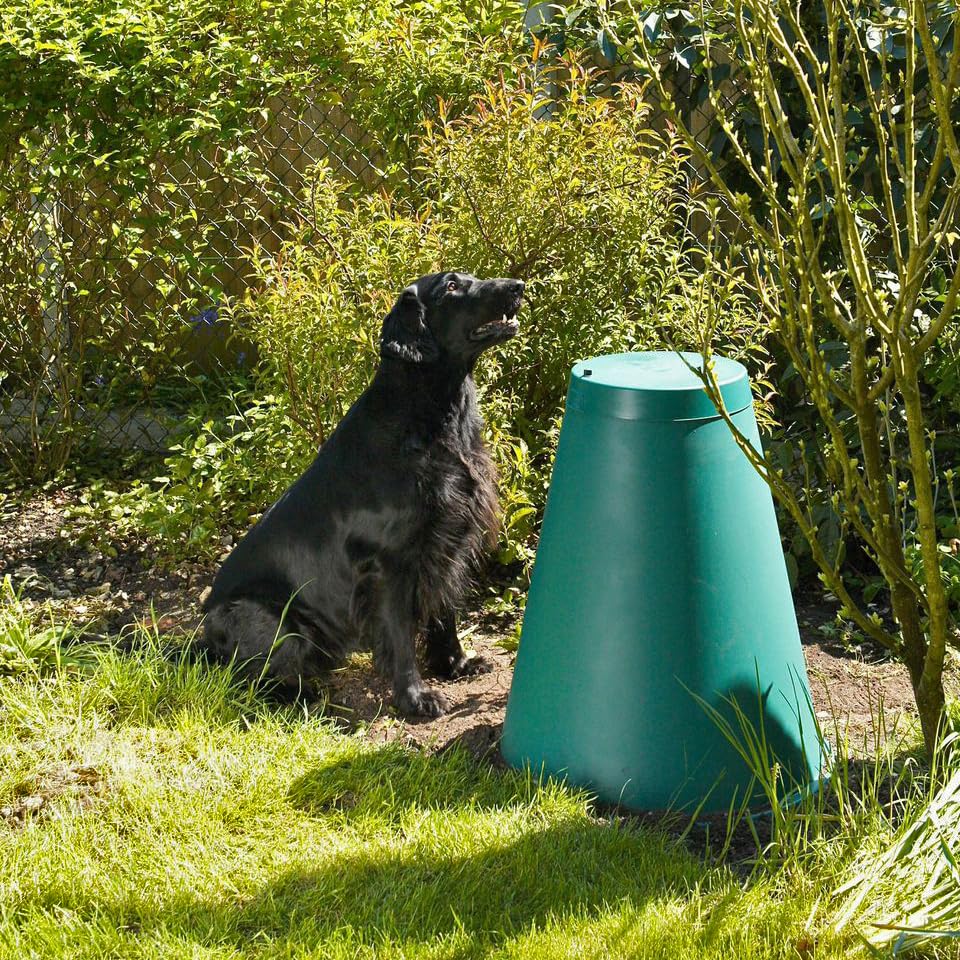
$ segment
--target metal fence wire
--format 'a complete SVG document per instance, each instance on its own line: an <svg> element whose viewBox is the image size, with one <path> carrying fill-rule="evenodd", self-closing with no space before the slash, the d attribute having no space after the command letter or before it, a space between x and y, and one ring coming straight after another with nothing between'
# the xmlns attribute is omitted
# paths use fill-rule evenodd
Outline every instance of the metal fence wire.
<svg viewBox="0 0 960 960"><path fill-rule="evenodd" d="M24 449L62 444L71 431L108 445L162 449L176 420L167 395L179 372L244 359L224 341L221 306L244 293L253 276L252 250L279 251L297 214L308 171L323 161L347 192L387 187L402 165L374 132L363 128L339 98L317 91L274 98L263 107L261 125L241 141L178 153L174 145L161 147L135 169L78 161L75 148L66 164L56 130L35 130L15 144L0 144L0 456L24 455Z"/></svg>
<svg viewBox="0 0 960 960"><path fill-rule="evenodd" d="M67 457L78 439L102 446L163 451L177 425L176 399L184 396L185 373L246 363L243 347L229 341L223 306L244 293L255 276L251 251L277 253L297 218L310 168L324 162L348 195L417 182L412 156L403 155L355 117L339 92L314 90L275 97L262 106L260 126L240 141L179 153L175 145L163 145L135 169L78 160L75 149L66 160L56 130L36 130L13 144L0 144L0 459L37 457L56 464L58 448ZM704 104L690 103L703 135L713 135ZM651 124L663 124L663 117L653 114Z"/></svg>

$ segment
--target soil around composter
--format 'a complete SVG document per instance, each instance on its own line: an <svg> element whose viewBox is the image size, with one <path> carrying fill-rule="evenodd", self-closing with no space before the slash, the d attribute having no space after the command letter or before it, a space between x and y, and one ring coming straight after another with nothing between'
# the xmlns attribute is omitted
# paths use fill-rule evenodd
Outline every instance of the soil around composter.
<svg viewBox="0 0 960 960"><path fill-rule="evenodd" d="M171 571L153 564L153 545L137 541L82 542L77 539L66 511L79 500L77 492L69 488L0 501L0 577L8 576L26 602L40 608L49 603L59 618L85 624L90 637L108 637L120 633L126 623L154 619L160 632L179 638L196 630L201 622L199 599L212 581L217 563L183 564ZM452 706L447 715L429 720L399 717L390 705L389 685L375 674L369 654L357 654L331 676L322 690L323 709L345 727L379 743L402 741L433 752L460 745L476 756L497 762L497 749L516 656L511 652L519 615L485 611L481 594L466 604L460 624L465 646L493 663L493 671L453 682L425 676L442 690ZM797 610L815 710L827 736L845 735L853 752L874 753L877 742L913 722L915 714L912 691L905 668L872 645L846 645L835 628L836 606L820 596L799 597ZM960 689L960 671L953 655L946 683L953 693ZM224 557L231 541L225 537Z"/></svg>

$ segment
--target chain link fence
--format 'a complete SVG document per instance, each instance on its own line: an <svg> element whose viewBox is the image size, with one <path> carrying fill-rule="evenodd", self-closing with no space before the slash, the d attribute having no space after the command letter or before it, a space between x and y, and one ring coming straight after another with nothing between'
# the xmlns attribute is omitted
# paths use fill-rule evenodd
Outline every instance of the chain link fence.
<svg viewBox="0 0 960 960"><path fill-rule="evenodd" d="M341 90L314 90L275 96L261 106L257 128L241 139L183 153L165 142L135 168L94 156L78 161L75 149L66 161L55 131L36 130L0 151L0 457L13 460L34 454L58 465L73 453L77 437L104 447L163 450L176 427L178 411L190 394L190 374L241 368L253 359L229 321L229 304L244 295L255 276L254 254L277 254L299 214L310 169L320 163L328 165L347 195L416 183L412 147L406 154L363 125ZM715 135L707 99L693 91L679 91L689 99L693 129L707 140ZM630 78L625 64L607 64L611 82ZM662 127L666 119L655 108L650 125Z"/></svg>
<svg viewBox="0 0 960 960"><path fill-rule="evenodd" d="M175 145L164 145L133 169L91 157L88 162L63 162L56 131L37 130L0 150L0 455L13 461L43 449L55 461L55 448L78 435L106 446L162 450L176 422L175 392L183 395L184 373L247 364L246 347L231 335L225 307L245 292L254 276L254 253L276 254L298 216L308 172L319 163L327 163L347 194L393 186L409 175L408 163L359 122L338 92L314 91L273 97L261 107L258 127L241 141L178 154Z"/></svg>
<svg viewBox="0 0 960 960"><path fill-rule="evenodd" d="M711 93L726 117L742 119L749 128L750 120L743 88L745 79L738 64L729 62L716 67L711 77L693 72L683 58L689 51L675 49L663 55L662 61L668 85L685 124L701 148L710 156L719 172L733 173L732 182L739 182L749 192L754 186L745 182L739 172L710 97ZM730 205L726 197L715 190L707 169L692 158L689 164L691 194L702 200L709 198L717 205L719 212L716 227L719 240L727 247L734 245L742 229L742 218ZM646 78L633 63L612 52L604 61L613 81L645 83ZM672 126L671 117L648 86L647 99L651 108L649 123L652 128L667 134ZM708 240L708 220L699 208L692 208L688 228L691 235L702 241ZM722 57L722 51L715 49L713 55Z"/></svg>

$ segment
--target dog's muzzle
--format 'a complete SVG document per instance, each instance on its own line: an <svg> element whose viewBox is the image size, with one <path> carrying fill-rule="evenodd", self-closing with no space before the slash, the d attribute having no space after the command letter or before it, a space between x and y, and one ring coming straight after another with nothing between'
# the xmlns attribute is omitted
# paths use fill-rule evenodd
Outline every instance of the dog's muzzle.
<svg viewBox="0 0 960 960"><path fill-rule="evenodd" d="M515 336L519 329L519 322L515 319L521 304L522 297L516 297L507 307L500 318L490 321L475 328L468 335L471 341L482 341L490 339L508 339Z"/></svg>

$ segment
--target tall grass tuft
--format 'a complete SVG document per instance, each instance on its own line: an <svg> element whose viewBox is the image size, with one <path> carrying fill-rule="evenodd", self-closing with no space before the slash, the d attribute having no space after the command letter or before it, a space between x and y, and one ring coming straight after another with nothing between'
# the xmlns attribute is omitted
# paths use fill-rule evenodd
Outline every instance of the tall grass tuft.
<svg viewBox="0 0 960 960"><path fill-rule="evenodd" d="M743 824L750 830L759 855L758 864L768 866L774 862L784 864L801 857L822 834L828 819L829 794L824 789L833 781L828 777L813 785L797 782L775 754L763 721L764 712L759 677L757 676L757 714L760 719L757 724L735 697L723 698L725 713L694 693L693 698L745 764L751 779L740 798L731 803L727 818L727 837L720 854L727 854L735 831ZM798 726L802 709L814 712L807 693L802 695L799 683L794 691ZM836 759L833 746L827 742L816 718L815 732L823 757ZM763 844L756 823L761 816L769 820L769 841ZM803 767L806 771L808 750L814 745L803 744ZM761 813L756 812L759 804L764 805Z"/></svg>
<svg viewBox="0 0 960 960"><path fill-rule="evenodd" d="M80 665L90 660L90 652L72 644L80 632L79 627L71 622L57 622L49 602L40 614L30 609L23 598L22 591L14 589L10 576L5 576L0 583L0 676L25 674L40 675L63 668Z"/></svg>
<svg viewBox="0 0 960 960"><path fill-rule="evenodd" d="M960 736L952 734L943 739L935 755L933 766L921 789L926 790L926 798L915 796L898 805L902 819L892 844L883 849L866 849L851 865L848 879L834 894L844 902L835 926L837 931L856 921L870 945L891 950L896 957L944 938L960 939Z"/></svg>
<svg viewBox="0 0 960 960"><path fill-rule="evenodd" d="M873 718L874 739L868 750L869 760L854 755L844 731L834 721L834 743L828 744L819 725L816 732L831 763L817 790L792 782L771 750L761 722L758 729L735 700L729 700L732 720L701 700L700 704L749 768L753 781L739 805L731 805L723 854L727 853L734 832L744 824L751 831L758 853L754 865L754 882L764 875L817 875L823 888L833 894L819 896L810 917L810 925L840 937L859 934L865 946L900 956L948 938L960 941L960 733L943 737L930 765L919 763L902 736L889 728L881 701ZM758 825L761 816L769 819L769 840L762 842ZM766 808L761 814L749 808L750 798L762 797Z"/></svg>

